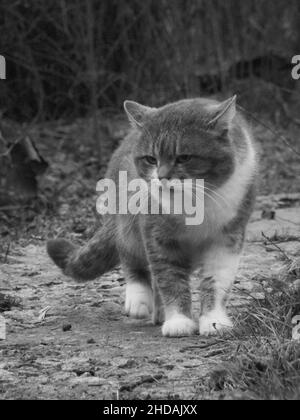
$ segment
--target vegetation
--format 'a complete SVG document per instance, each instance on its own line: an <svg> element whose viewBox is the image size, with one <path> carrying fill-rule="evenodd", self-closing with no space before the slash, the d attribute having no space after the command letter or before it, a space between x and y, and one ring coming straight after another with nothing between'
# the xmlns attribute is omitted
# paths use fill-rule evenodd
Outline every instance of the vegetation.
<svg viewBox="0 0 300 420"><path fill-rule="evenodd" d="M96 108L119 108L127 96L154 104L189 96L227 90L234 79L257 73L250 60L272 54L290 64L292 56L296 54L300 43L300 24L299 1L290 0L287 8L285 0L252 0L246 3L235 0L148 0L144 1L56 0L49 2L42 0L2 0L0 7L0 52L8 59L7 79L5 83L1 83L0 108L5 115L18 120L30 120L34 117L52 119L74 116L81 116L95 112ZM263 61L263 75L286 87L291 78L288 64L282 74L278 75L278 61ZM241 63L237 68L231 66L235 63Z"/></svg>
<svg viewBox="0 0 300 420"><path fill-rule="evenodd" d="M236 313L236 328L233 333L224 338L221 343L224 349L222 368L217 367L212 373L205 386L200 387L202 393L208 392L219 397L223 395L230 398L245 399L278 400L298 400L300 396L300 379L299 375L300 363L300 350L299 341L293 339L293 318L300 314L300 286L299 282L300 266L300 259L289 259L284 262L282 269L276 278L261 279L262 293L259 299L251 298L250 304L240 314Z"/></svg>

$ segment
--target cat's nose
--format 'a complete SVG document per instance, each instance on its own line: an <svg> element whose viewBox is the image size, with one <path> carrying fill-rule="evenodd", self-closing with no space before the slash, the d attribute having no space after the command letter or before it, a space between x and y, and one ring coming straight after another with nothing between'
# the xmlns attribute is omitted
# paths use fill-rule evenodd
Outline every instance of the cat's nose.
<svg viewBox="0 0 300 420"><path fill-rule="evenodd" d="M164 179L169 180L171 179L171 176L169 167L167 165L163 165L159 167L158 172L158 178L160 181Z"/></svg>

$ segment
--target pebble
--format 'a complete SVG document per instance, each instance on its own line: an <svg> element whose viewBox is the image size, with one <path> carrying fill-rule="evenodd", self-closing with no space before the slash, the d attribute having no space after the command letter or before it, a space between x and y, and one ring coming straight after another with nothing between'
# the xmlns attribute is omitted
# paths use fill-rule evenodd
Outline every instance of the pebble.
<svg viewBox="0 0 300 420"><path fill-rule="evenodd" d="M70 324L63 324L62 328L63 332L67 332L71 330L72 329L72 325Z"/></svg>

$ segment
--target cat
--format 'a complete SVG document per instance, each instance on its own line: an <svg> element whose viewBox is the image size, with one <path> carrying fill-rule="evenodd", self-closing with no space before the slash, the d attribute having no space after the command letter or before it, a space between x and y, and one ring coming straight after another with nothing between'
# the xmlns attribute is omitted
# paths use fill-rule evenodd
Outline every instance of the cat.
<svg viewBox="0 0 300 420"><path fill-rule="evenodd" d="M134 216L130 215L105 215L102 227L86 245L80 248L63 239L50 240L47 246L49 255L65 274L79 281L85 281L97 278L120 263L127 280L125 306L126 313L135 318L148 318L151 313L154 324L162 324L162 334L166 337L176 337L189 336L197 332L205 336L221 332L234 327L226 308L237 272L244 242L245 232L255 201L257 173L257 156L250 128L236 107L236 96L223 102L203 98L187 99L158 108L151 108L132 101L125 101L124 107L133 129L112 156L106 176L118 183L119 171L127 171L129 180L141 178L149 183L151 179L165 180L204 179L205 207L204 222L198 226L187 226L181 216L154 214ZM201 274L199 290L201 307L198 326L192 317L190 279L191 273L201 268Z"/></svg>

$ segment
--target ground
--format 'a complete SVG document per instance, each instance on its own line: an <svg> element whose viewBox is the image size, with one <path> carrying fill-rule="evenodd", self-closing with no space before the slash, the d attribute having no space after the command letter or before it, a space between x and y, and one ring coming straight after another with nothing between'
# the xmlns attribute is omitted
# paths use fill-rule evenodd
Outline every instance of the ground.
<svg viewBox="0 0 300 420"><path fill-rule="evenodd" d="M235 334L223 337L206 338L195 336L190 338L172 339L163 338L159 327L153 326L148 322L130 320L124 314L123 308L124 294L124 279L119 269L95 281L85 284L76 284L67 280L46 256L44 243L15 247L10 252L6 263L0 267L1 288L4 293L13 297L19 305L4 313L7 324L7 340L0 342L0 399L79 399L91 399L166 398L170 399L247 397L247 390L236 388L221 389L211 384L215 374L219 372L232 355L243 351L242 347L243 339ZM237 329L243 328L240 317L250 298L250 293L258 302L263 298L262 287L263 279L276 277L285 263L281 254L286 254L292 259L300 256L300 196L295 194L287 196L260 197L249 227L246 246L232 301L230 305ZM48 307L44 320L40 318L40 311ZM197 307L197 294L195 290L193 296L195 311ZM266 214L265 208L274 208L275 214ZM292 339L292 325L287 325L288 335ZM193 284L198 284L195 276Z"/></svg>

